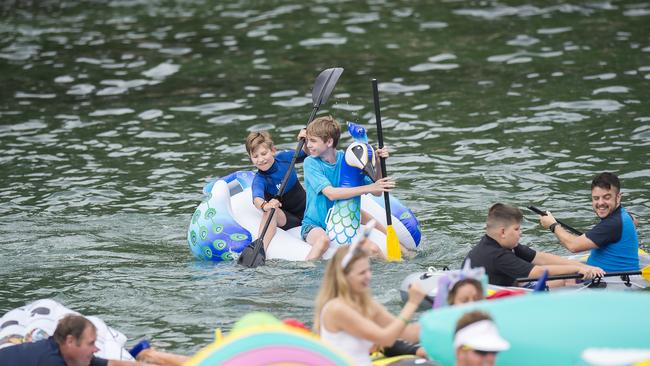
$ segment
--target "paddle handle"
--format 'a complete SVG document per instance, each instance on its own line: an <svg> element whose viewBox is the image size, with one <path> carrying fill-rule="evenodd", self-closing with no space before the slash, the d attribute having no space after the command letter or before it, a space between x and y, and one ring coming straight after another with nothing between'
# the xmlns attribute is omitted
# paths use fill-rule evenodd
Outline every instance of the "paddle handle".
<svg viewBox="0 0 650 366"><path fill-rule="evenodd" d="M287 184L292 171L293 170L301 150L303 149L305 142L304 138L301 138L298 143L295 150L291 161L289 167L284 176L281 182L281 185L276 196L280 198L283 194ZM270 212L264 227L259 238L263 239L270 225L270 223L275 213L275 207ZM320 105L315 105L310 115L307 125L314 119Z"/></svg>
<svg viewBox="0 0 650 366"><path fill-rule="evenodd" d="M281 197L283 194L294 166L297 160L299 153L303 149L305 142L305 138L300 138L291 161L290 165L283 178L277 196ZM315 118L316 114L324 100L326 99L326 94L331 93L331 89L325 87L320 90L317 98L313 99L313 108L307 122L307 127ZM338 78L343 70L339 68L335 68L333 72L329 73L324 85L327 86L333 78L339 79ZM272 216L270 214L269 221Z"/></svg>
<svg viewBox="0 0 650 366"><path fill-rule="evenodd" d="M373 96L375 112L378 140L378 145L379 149L384 148L383 137L383 131L382 126L379 99L378 86L377 79L372 79ZM387 225L392 225L392 215L390 205L390 201L389 192L385 191L384 194L385 207L386 213ZM386 158L380 157L380 166L382 177L386 177L387 175L385 159Z"/></svg>
<svg viewBox="0 0 650 366"><path fill-rule="evenodd" d="M641 275L642 271L630 271L612 272L608 272L603 275L603 277L629 276L634 275ZM567 279L578 279L583 278L583 275L579 273L574 274L570 274L549 276L546 281L554 280ZM526 278L519 278L515 280L518 282L530 282L539 280L541 278L533 278L530 277Z"/></svg>
<svg viewBox="0 0 650 366"><path fill-rule="evenodd" d="M572 233L578 236L582 235L584 233L580 231L563 222L560 220L556 219L556 222L565 228ZM536 207L531 205L532 206L528 206L528 209L542 216L546 216L548 214L544 211L543 211Z"/></svg>

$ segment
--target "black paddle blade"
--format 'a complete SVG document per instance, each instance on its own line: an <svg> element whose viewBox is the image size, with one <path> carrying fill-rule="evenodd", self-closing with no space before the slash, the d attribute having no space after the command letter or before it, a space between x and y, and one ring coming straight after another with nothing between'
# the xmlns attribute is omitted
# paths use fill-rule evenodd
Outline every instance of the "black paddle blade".
<svg viewBox="0 0 650 366"><path fill-rule="evenodd" d="M262 240L261 239L257 239L246 246L239 256L238 260L238 264L250 268L254 268L265 264L266 256Z"/></svg>
<svg viewBox="0 0 650 366"><path fill-rule="evenodd" d="M312 90L312 99L314 107L319 106L327 101L336 84L342 73L344 69L339 67L334 68L329 68L321 72L318 76L315 82L314 86Z"/></svg>

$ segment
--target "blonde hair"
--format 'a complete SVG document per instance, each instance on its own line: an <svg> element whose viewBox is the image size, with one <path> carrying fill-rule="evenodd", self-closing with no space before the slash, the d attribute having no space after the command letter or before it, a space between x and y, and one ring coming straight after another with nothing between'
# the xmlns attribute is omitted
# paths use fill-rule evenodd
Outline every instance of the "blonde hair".
<svg viewBox="0 0 650 366"><path fill-rule="evenodd" d="M362 259L369 257L369 253L360 248L356 249L350 261L347 266L343 269L341 262L350 249L349 244L338 248L334 255L327 263L321 285L315 301L315 308L313 326L314 331L318 334L320 330L321 313L324 306L327 302L335 298L340 298L351 306L359 310L364 316L368 316L372 302L372 297L369 291L354 297L345 276L349 273L354 263Z"/></svg>
<svg viewBox="0 0 650 366"><path fill-rule="evenodd" d="M265 131L261 131L259 132L252 132L247 136L245 144L246 150L249 156L256 150L259 146L264 145L269 149L273 149L274 145L273 141L269 133Z"/></svg>
<svg viewBox="0 0 650 366"><path fill-rule="evenodd" d="M306 130L307 135L317 137L321 139L325 142L330 138L333 140L333 147L336 148L341 134L341 130L338 122L331 116L323 116L315 119L309 124Z"/></svg>

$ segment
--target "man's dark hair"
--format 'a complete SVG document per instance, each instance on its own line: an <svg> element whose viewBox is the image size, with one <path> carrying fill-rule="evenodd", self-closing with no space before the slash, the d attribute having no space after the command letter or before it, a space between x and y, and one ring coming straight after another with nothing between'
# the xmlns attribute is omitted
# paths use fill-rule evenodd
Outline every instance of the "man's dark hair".
<svg viewBox="0 0 650 366"><path fill-rule="evenodd" d="M79 345L84 330L89 327L96 328L92 322L83 316L75 314L68 314L59 321L56 329L53 335L53 339L59 344L63 344L65 341L68 335L71 335Z"/></svg>
<svg viewBox="0 0 650 366"><path fill-rule="evenodd" d="M523 215L521 211L517 207L506 204L500 203L496 203L489 209L487 219L487 227L492 228L497 227L503 225L507 226L516 223L520 223L523 219Z"/></svg>
<svg viewBox="0 0 650 366"><path fill-rule="evenodd" d="M614 186L619 193L620 191L620 183L619 179L615 174L608 172L603 172L594 177L592 181L591 187L592 191L594 187L597 187L609 190Z"/></svg>

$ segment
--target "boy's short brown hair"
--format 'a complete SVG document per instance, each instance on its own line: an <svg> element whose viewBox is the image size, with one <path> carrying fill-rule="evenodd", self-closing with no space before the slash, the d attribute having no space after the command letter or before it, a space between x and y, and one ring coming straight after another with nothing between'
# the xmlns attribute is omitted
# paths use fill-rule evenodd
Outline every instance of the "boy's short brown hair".
<svg viewBox="0 0 650 366"><path fill-rule="evenodd" d="M493 228L501 226L508 226L521 223L523 219L523 214L520 209L514 206L506 204L500 203L495 203L489 210L486 223L488 228Z"/></svg>
<svg viewBox="0 0 650 366"><path fill-rule="evenodd" d="M322 116L313 120L308 126L306 130L307 135L317 137L321 139L325 142L331 138L333 141L333 147L336 148L341 134L341 130L338 122L331 116Z"/></svg>
<svg viewBox="0 0 650 366"><path fill-rule="evenodd" d="M245 144L247 153L251 155L259 146L264 145L269 149L273 149L274 145L273 141L269 133L265 131L258 132L252 132L247 136Z"/></svg>

